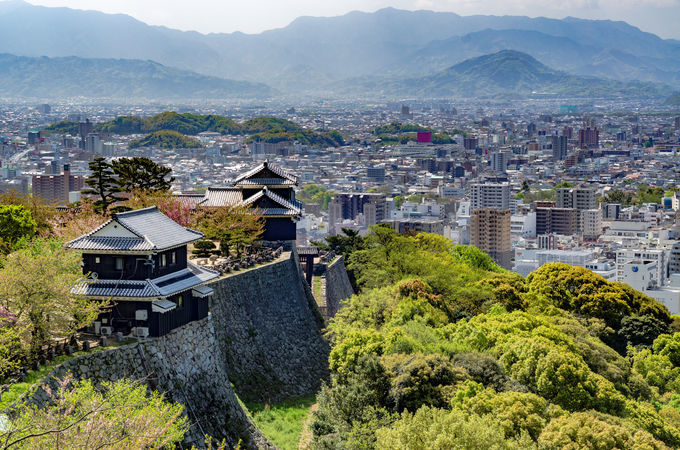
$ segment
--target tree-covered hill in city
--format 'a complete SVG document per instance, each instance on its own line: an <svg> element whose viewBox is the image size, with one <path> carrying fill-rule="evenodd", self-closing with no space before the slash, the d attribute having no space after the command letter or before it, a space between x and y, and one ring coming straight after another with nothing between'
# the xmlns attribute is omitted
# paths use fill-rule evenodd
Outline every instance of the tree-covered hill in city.
<svg viewBox="0 0 680 450"><path fill-rule="evenodd" d="M253 118L240 123L218 115L206 115L168 111L149 117L144 118L137 116L120 116L110 121L94 124L93 131L122 135L152 133L164 130L168 130L187 135L195 135L207 131L216 132L226 135L250 135L248 142L257 141L271 142L296 141L304 144L335 147L344 145L344 140L340 133L334 130L329 132L321 132L305 129L296 123L285 119L265 116ZM62 121L47 126L44 131L74 135L78 133L78 122Z"/></svg>
<svg viewBox="0 0 680 450"><path fill-rule="evenodd" d="M665 306L626 285L610 282L586 269L557 263L545 265L526 278L499 268L489 256L472 247L452 245L446 238L432 234L401 235L382 225L365 238L350 230L326 240L328 247L346 256L351 278L359 291L331 322L327 333L333 347L330 356L331 382L322 389L312 426L315 444L320 448L677 448L680 444L680 332Z"/></svg>
<svg viewBox="0 0 680 450"><path fill-rule="evenodd" d="M164 149L189 148L195 148L202 147L201 142L184 135L176 131L168 130L163 130L151 133L142 138L137 139L130 141L129 148L150 147L152 146Z"/></svg>
<svg viewBox="0 0 680 450"><path fill-rule="evenodd" d="M9 54L0 54L0 96L11 98L21 97L55 99L83 97L87 98L184 99L238 97L270 97L274 90L263 84L244 81L238 81L203 75L194 72L168 67L149 60L80 58L71 56L54 58L17 56Z"/></svg>
<svg viewBox="0 0 680 450"><path fill-rule="evenodd" d="M449 144L454 142L452 135L456 133L450 132L435 133L433 129L419 125L413 124L403 124L399 122L392 122L392 123L374 128L371 132L376 135L382 145L391 145L404 144L417 141L417 132L433 132L432 141L435 144Z"/></svg>

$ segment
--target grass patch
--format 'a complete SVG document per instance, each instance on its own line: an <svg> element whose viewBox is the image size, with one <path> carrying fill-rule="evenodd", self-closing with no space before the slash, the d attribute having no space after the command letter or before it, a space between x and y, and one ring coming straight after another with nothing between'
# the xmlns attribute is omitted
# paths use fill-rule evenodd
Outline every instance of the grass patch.
<svg viewBox="0 0 680 450"><path fill-rule="evenodd" d="M29 370L26 374L25 381L12 384L7 391L3 392L0 397L0 411L5 409L18 400L35 384L45 377L59 365L73 358L84 355L91 354L134 342L131 338L120 343L116 342L112 342L106 347L102 347L98 346L93 348L89 351L79 351L75 352L71 355L61 355L57 356L45 366L40 366L38 370Z"/></svg>
<svg viewBox="0 0 680 450"><path fill-rule="evenodd" d="M312 282L313 286L313 294L317 302L317 304L323 304L322 291L322 278L321 276L317 276L315 277L314 277Z"/></svg>
<svg viewBox="0 0 680 450"><path fill-rule="evenodd" d="M270 405L251 402L244 403L247 409L254 422L267 439L282 450L297 449L304 422L312 405L315 401L315 395L286 400L282 402Z"/></svg>

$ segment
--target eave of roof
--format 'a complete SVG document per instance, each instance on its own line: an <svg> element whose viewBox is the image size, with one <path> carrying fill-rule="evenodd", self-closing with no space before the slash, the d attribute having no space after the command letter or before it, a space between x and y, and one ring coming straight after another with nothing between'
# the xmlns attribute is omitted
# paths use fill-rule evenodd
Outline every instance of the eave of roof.
<svg viewBox="0 0 680 450"><path fill-rule="evenodd" d="M93 282L82 282L76 285L70 292L75 295L90 298L105 299L151 301L161 298L165 298L197 287L218 277L219 272L189 263L186 268L152 280L97 280Z"/></svg>

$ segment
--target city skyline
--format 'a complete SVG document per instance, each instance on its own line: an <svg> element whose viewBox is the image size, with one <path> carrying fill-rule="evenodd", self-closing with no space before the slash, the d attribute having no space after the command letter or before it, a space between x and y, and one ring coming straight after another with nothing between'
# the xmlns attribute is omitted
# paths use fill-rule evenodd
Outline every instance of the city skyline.
<svg viewBox="0 0 680 450"><path fill-rule="evenodd" d="M362 1L356 0L315 2L310 0L298 0L294 2L278 2L271 0L248 1L244 0L231 1L226 4L209 0L199 0L189 3L184 2L151 0L143 2L128 0L29 0L30 4L52 7L66 7L75 9L94 10L112 14L125 14L152 25L205 33L229 33L238 31L253 34L286 26L300 16L338 16L353 11L373 12L386 7L408 10L428 10L454 13L465 16L472 15L515 15L557 18L574 17L586 19L624 21L645 31L656 34L663 38L680 39L680 32L675 25L680 22L680 0L645 0L641 1L591 0L550 1L542 2L535 0L492 1L456 0L376 0Z"/></svg>

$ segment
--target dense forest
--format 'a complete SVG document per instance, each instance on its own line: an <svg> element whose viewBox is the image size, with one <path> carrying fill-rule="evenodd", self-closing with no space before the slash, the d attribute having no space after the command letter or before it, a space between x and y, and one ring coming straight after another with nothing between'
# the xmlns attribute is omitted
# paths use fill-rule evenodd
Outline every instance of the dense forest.
<svg viewBox="0 0 680 450"><path fill-rule="evenodd" d="M94 131L121 135L154 133L159 131L168 130L187 135L195 135L207 131L220 133L224 135L250 135L249 141L279 142L283 141L296 140L304 144L324 146L344 146L344 141L340 133L334 130L329 132L321 132L304 129L297 123L284 119L272 117L258 117L239 123L219 115L204 115L188 113L164 112L154 116L143 118L136 116L120 116L110 121L94 124ZM44 131L65 134L78 135L78 122L62 121L47 126Z"/></svg>
<svg viewBox="0 0 680 450"><path fill-rule="evenodd" d="M663 305L624 284L610 282L584 268L555 263L543 266L526 278L501 269L488 256L472 247L455 246L440 236L425 234L402 236L385 227L374 227L374 234L363 238L351 230L327 240L327 246L347 256L347 265L358 292L329 324L331 380L318 395L319 408L312 424L315 446L322 448L641 448L680 447L680 335L677 321Z"/></svg>

